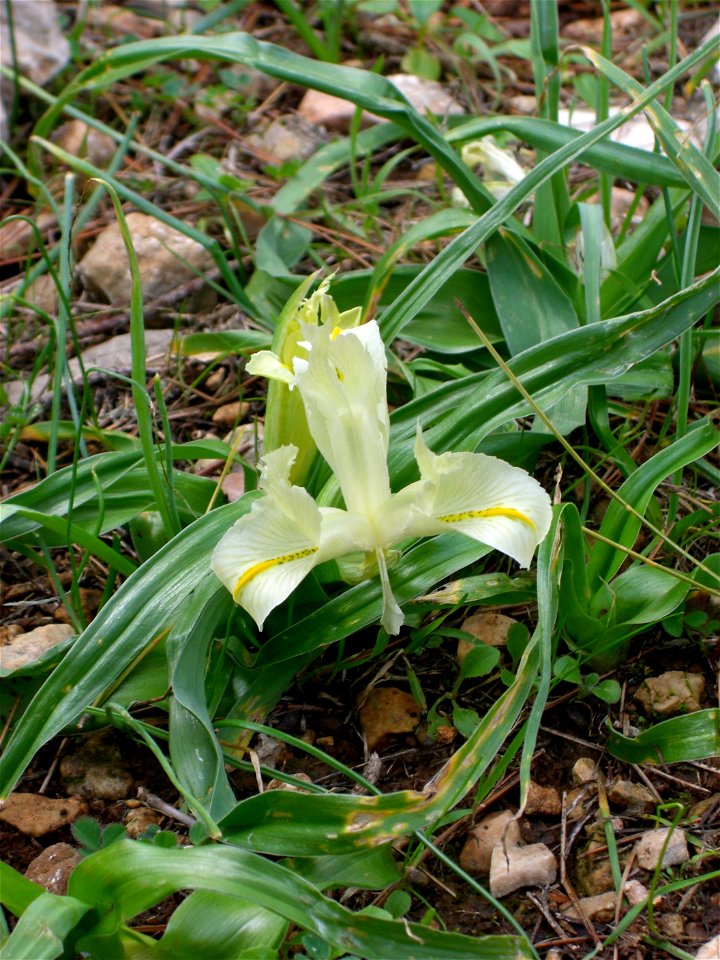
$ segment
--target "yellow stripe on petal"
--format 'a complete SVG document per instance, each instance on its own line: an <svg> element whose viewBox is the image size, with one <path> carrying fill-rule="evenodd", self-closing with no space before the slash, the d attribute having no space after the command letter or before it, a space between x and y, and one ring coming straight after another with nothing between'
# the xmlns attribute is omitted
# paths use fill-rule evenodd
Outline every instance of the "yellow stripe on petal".
<svg viewBox="0 0 720 960"><path fill-rule="evenodd" d="M448 523L458 523L466 520L501 517L520 521L534 530L538 530L535 522L528 516L520 511L513 508L499 507L495 507L482 510L470 510L452 514L437 517L438 520Z"/></svg>
<svg viewBox="0 0 720 960"><path fill-rule="evenodd" d="M233 599L237 601L238 594L245 586L257 576L267 570L279 565L299 560L318 552L319 547L311 547L274 558L260 562L252 566L244 573L239 578L233 589Z"/></svg>

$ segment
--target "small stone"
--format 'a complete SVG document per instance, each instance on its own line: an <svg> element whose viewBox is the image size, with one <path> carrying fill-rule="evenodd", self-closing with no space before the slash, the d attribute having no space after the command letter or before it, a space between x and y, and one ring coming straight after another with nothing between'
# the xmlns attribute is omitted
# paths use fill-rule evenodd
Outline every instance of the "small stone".
<svg viewBox="0 0 720 960"><path fill-rule="evenodd" d="M555 881L557 874L557 861L550 849L543 844L510 847L497 842L492 853L489 884L492 895L496 897L503 897L519 889L534 886L547 886Z"/></svg>
<svg viewBox="0 0 720 960"><path fill-rule="evenodd" d="M67 63L70 55L70 46L61 29L56 3L45 0L12 0L12 41L15 47L14 54L18 70L37 84L43 85ZM13 63L10 28L7 19L7 5L3 4L0 10L0 36L2 40L0 60L8 65Z"/></svg>
<svg viewBox="0 0 720 960"><path fill-rule="evenodd" d="M0 649L0 660L3 676L31 664L52 648L74 635L75 631L70 625L54 623L38 627L31 631L11 637Z"/></svg>
<svg viewBox="0 0 720 960"><path fill-rule="evenodd" d="M39 837L73 823L80 816L88 812L87 804L77 796L63 799L52 799L40 794L12 792L0 806L0 819L26 834L35 837Z"/></svg>
<svg viewBox="0 0 720 960"><path fill-rule="evenodd" d="M565 796L565 808L568 821L575 821L581 819L587 812L586 806L587 802L597 794L597 785L591 782L580 787L576 787L569 790Z"/></svg>
<svg viewBox="0 0 720 960"><path fill-rule="evenodd" d="M649 893L648 889L639 881L635 879L629 879L624 886L624 894L627 899L630 906L634 906L644 901L648 897Z"/></svg>
<svg viewBox="0 0 720 960"><path fill-rule="evenodd" d="M684 938L685 934L685 920L683 916L677 913L671 912L666 913L658 913L656 916L656 923L659 930L668 940L672 941Z"/></svg>
<svg viewBox="0 0 720 960"><path fill-rule="evenodd" d="M221 487L223 493L229 502L234 502L242 497L246 491L246 480L244 471L241 469L236 470L232 470L227 474L222 482Z"/></svg>
<svg viewBox="0 0 720 960"><path fill-rule="evenodd" d="M688 813L688 821L692 823L703 820L710 811L720 806L720 794L716 793L693 804Z"/></svg>
<svg viewBox="0 0 720 960"><path fill-rule="evenodd" d="M499 613L478 613L467 618L463 621L461 629L471 634L483 643L495 647L507 647L507 638L510 628L519 621ZM468 648L474 646L467 641L460 640L460 644L467 644ZM458 661L462 662L459 645L458 650Z"/></svg>
<svg viewBox="0 0 720 960"><path fill-rule="evenodd" d="M608 786L608 799L611 804L626 810L629 816L650 812L655 809L657 802L650 790L644 785L625 780L617 780Z"/></svg>
<svg viewBox="0 0 720 960"><path fill-rule="evenodd" d="M292 792L298 792L302 793L306 792L298 785L275 779L271 779L267 786L266 791L277 790ZM298 772L293 775L295 779L311 785L313 782L310 776L303 772Z"/></svg>
<svg viewBox="0 0 720 960"><path fill-rule="evenodd" d="M129 809L125 816L124 821L125 828L129 837L134 838L144 833L152 826L159 826L163 819L163 815L159 812L143 805Z"/></svg>
<svg viewBox="0 0 720 960"><path fill-rule="evenodd" d="M489 815L484 818L468 832L467 838L459 856L460 866L471 874L489 875L492 853L495 843L502 842L505 836L505 842L512 846L516 846L521 840L518 822L514 818L514 813L510 810L503 810Z"/></svg>
<svg viewBox="0 0 720 960"><path fill-rule="evenodd" d="M649 715L670 716L682 713L690 713L700 710L705 688L705 680L702 675L673 669L658 676L646 679L635 694L635 698Z"/></svg>
<svg viewBox="0 0 720 960"><path fill-rule="evenodd" d="M246 415L249 408L248 402L235 401L219 407L215 410L212 416L212 422L226 428L232 428L239 422L242 417Z"/></svg>
<svg viewBox="0 0 720 960"><path fill-rule="evenodd" d="M595 781L601 778L599 767L594 759L586 757L581 757L574 764L572 770L573 783L580 785Z"/></svg>
<svg viewBox="0 0 720 960"><path fill-rule="evenodd" d="M685 833L682 829L661 828L657 830L645 832L638 840L636 847L636 856L638 865L643 869L651 871L655 869L659 862L663 846L668 843L661 861L663 868L680 864L688 860L690 856Z"/></svg>
<svg viewBox="0 0 720 960"><path fill-rule="evenodd" d="M148 302L181 286L212 267L212 257L200 243L149 215L132 211L125 217L137 256L144 301ZM85 286L105 297L109 303L118 304L130 303L131 278L127 255L119 226L114 221L99 234L94 244L78 264L78 270Z"/></svg>
<svg viewBox="0 0 720 960"><path fill-rule="evenodd" d="M387 77L422 115L428 112L443 117L464 112L463 108L447 91L440 83L407 74L394 74ZM308 90L298 107L298 114L309 122L328 129L347 130L356 109L355 103L315 90ZM383 118L371 113L364 113L364 120L372 122L385 122Z"/></svg>
<svg viewBox="0 0 720 960"><path fill-rule="evenodd" d="M60 147L68 153L81 158L85 158L92 164L103 169L108 165L114 154L117 147L112 138L76 118L60 126L53 135L52 139Z"/></svg>
<svg viewBox="0 0 720 960"><path fill-rule="evenodd" d="M420 707L410 693L394 687L374 687L359 710L359 717L369 752L374 750L378 744L389 736L407 733L413 733L420 723L421 715Z"/></svg>
<svg viewBox="0 0 720 960"><path fill-rule="evenodd" d="M557 789L553 787L546 787L539 784L534 781L530 781L528 790L527 801L524 809L525 815L536 815L559 816L562 811L562 801L559 793Z"/></svg>
<svg viewBox="0 0 720 960"><path fill-rule="evenodd" d="M327 139L326 134L317 125L309 122L301 116L290 115L273 121L261 131L254 132L246 138L247 143L265 156L267 162L281 164L291 160L303 160L309 158Z"/></svg>
<svg viewBox="0 0 720 960"><path fill-rule="evenodd" d="M617 895L614 890L610 890L594 896L580 898L579 904L585 917L603 922L609 922L614 918L617 904ZM568 919L578 920L582 919L581 913L574 904L570 904L563 912Z"/></svg>
<svg viewBox="0 0 720 960"><path fill-rule="evenodd" d="M588 897L593 897L606 892L613 887L613 876L609 861L606 857L598 861L587 856L577 860L576 871L576 880L578 892Z"/></svg>
<svg viewBox="0 0 720 960"><path fill-rule="evenodd" d="M91 799L117 800L126 799L130 794L133 783L133 777L127 769L120 751L103 733L83 737L78 744L76 751L63 757L60 763L60 772L63 783L67 791Z"/></svg>
<svg viewBox="0 0 720 960"><path fill-rule="evenodd" d="M28 865L25 875L28 879L43 886L48 892L61 896L66 895L70 876L82 857L76 849L67 843L57 843L48 847Z"/></svg>
<svg viewBox="0 0 720 960"><path fill-rule="evenodd" d="M720 934L701 946L696 953L695 960L720 960Z"/></svg>

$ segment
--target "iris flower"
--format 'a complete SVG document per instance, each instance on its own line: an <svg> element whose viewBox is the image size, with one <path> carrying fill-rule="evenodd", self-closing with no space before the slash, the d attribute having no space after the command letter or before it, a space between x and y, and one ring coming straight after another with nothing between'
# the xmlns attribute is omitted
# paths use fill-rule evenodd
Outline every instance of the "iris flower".
<svg viewBox="0 0 720 960"><path fill-rule="evenodd" d="M434 454L426 445L419 425L414 450L421 479L392 494L387 463L389 420L386 392L386 354L376 321L357 326L304 324L295 355L288 364L269 351L256 353L248 365L249 372L284 381L302 397L310 435L337 478L346 508L320 507L305 488L290 483L290 472L299 448L289 443L264 455L259 486L265 495L223 537L214 551L211 568L261 630L268 613L284 601L318 563L363 555L366 572L380 575L383 595L381 622L388 634L398 634L404 615L394 598L387 563L399 555L392 548L410 539L455 531L500 550L527 568L535 549L549 529L551 514L550 498L538 482L522 470L491 456L467 452Z"/></svg>

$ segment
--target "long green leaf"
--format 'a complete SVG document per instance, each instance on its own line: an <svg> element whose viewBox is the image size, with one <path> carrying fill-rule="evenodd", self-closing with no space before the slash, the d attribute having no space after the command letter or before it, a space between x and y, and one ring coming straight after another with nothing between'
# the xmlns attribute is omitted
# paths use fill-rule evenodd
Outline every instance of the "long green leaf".
<svg viewBox="0 0 720 960"><path fill-rule="evenodd" d="M187 603L192 603L192 592L211 576L209 568L210 553L226 529L249 509L255 495L251 493L235 503L220 508L201 518L183 531L136 571L121 587L77 640L71 650L37 693L15 729L1 761L0 795L6 796L40 745L77 720L85 706L101 701L136 658L153 642L173 627Z"/></svg>
<svg viewBox="0 0 720 960"><path fill-rule="evenodd" d="M3 946L3 956L13 960L54 960L64 954L64 939L77 925L90 908L88 904L69 896L63 897L45 892L35 899L23 913L11 934Z"/></svg>
<svg viewBox="0 0 720 960"><path fill-rule="evenodd" d="M254 903L281 916L351 954L371 960L467 960L520 960L531 955L527 945L517 937L493 936L478 939L438 931L412 923L386 920L354 913L323 895L310 883L286 868L247 851L219 846L178 849L163 849L131 841L121 841L83 860L71 876L69 892L72 896L103 909L104 914L92 937L97 952L104 934L111 938L120 923L128 920L175 892L184 889L211 890Z"/></svg>
<svg viewBox="0 0 720 960"><path fill-rule="evenodd" d="M652 457L643 464L623 483L618 492L622 502L615 500L611 503L600 527L600 533L610 540L628 547L633 546L641 525L641 520L624 507L623 502L631 504L638 512L644 513L657 486L672 473L705 455L717 445L720 435L709 421L697 426L686 435ZM597 542L592 548L587 567L587 576L590 584L608 582L621 566L625 558L623 552L603 542Z"/></svg>
<svg viewBox="0 0 720 960"><path fill-rule="evenodd" d="M716 218L720 215L720 176L709 159L697 148L679 128L658 100L652 100L645 106L649 121L669 158L694 192L698 194ZM598 70L627 94L635 99L643 95L643 86L627 73L590 47L583 47L583 52ZM720 40L715 36L701 47L706 57L711 57L714 50L716 57L720 49Z"/></svg>
<svg viewBox="0 0 720 960"><path fill-rule="evenodd" d="M716 708L698 711L666 720L650 727L635 737L627 737L609 726L607 748L614 757L623 762L635 764L648 763L675 763L706 759L720 755L720 710Z"/></svg>

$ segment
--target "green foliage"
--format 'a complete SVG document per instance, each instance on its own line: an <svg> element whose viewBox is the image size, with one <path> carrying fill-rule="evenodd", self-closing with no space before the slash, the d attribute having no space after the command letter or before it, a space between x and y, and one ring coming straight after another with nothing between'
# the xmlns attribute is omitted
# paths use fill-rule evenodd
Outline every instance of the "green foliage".
<svg viewBox="0 0 720 960"><path fill-rule="evenodd" d="M518 756L524 792L543 710L552 685L563 682L612 709L620 695L618 682L599 673L621 662L633 637L650 629L704 643L717 619L689 599L718 593L718 555L697 559L712 518L704 506L684 519L660 487L668 478L719 477L707 456L718 440L710 421L665 423L656 451L638 466L630 452L637 432L626 403L650 397L686 408L693 365L701 357L707 382L717 384L717 351L707 319L718 299L717 231L698 222L703 203L717 212L718 185L712 133L703 151L681 136L660 100L686 73L700 74L713 59L710 41L644 88L604 55L583 47L582 63L595 69L572 80L580 96L599 107L596 127L584 135L556 123L564 66L554 4L535 3L530 41L507 39L486 14L456 7L450 46L442 3L363 2L357 10L393 11L417 32L402 65L419 76L438 76L451 50L468 64L487 64L500 91L508 72L503 53L530 59L544 115L457 117L449 127L416 112L380 73L339 66L343 31L355 29L353 4L277 2L312 58L243 34L209 32L240 5L204 2L202 27L186 34L121 44L82 69L58 98L20 78L20 87L48 107L35 130L28 162L10 152L9 163L56 215L62 242L42 256L0 308L5 317L26 306L25 289L39 273L48 271L61 297L59 318L38 314L50 337L35 370L50 359L52 407L46 423L32 423L33 405L23 399L1 428L6 460L19 440L49 444L47 476L3 502L1 542L54 575L54 550L69 551L77 561L71 596L89 560L106 564L109 582L101 610L85 629L77 602L78 636L11 674L26 683L4 753L0 789L5 796L51 737L107 721L146 744L197 821L186 848L167 830L130 842L121 827L80 819L73 829L84 856L64 897L51 896L3 864L1 900L18 921L3 947L12 957L237 958L275 958L293 926L292 949L310 957L531 957L534 949L522 936L466 937L405 920L413 898L398 887L379 908L352 912L325 894L335 888L384 889L403 878L391 841L409 836L422 845L472 789L480 798ZM215 291L255 320L258 329L193 332L178 341L179 354L242 355L283 341L294 308L309 286L294 269L345 257L341 247L323 246L303 219L370 235L378 252L366 268L342 270L331 288L340 310L362 307L364 319L377 314L388 349L392 397L390 472L395 489L416 478L412 447L418 422L433 450L482 450L530 467L541 457L584 447L579 482L591 483L588 461L617 466L624 479L598 523L587 520L589 502L560 504L533 573L512 575L479 566L489 549L450 535L409 547L392 575L393 589L413 624L405 655L461 637L450 618L464 606L522 604L537 623L531 635L522 625L508 639L508 665L492 647L474 646L427 715L429 732L451 721L464 740L426 790L384 793L315 747L293 742L368 793L270 790L238 801L227 773L293 681L328 649L373 628L381 606L380 584L371 580L347 588L328 578L301 586L259 635L210 573L209 556L222 534L257 501L255 468L244 463L247 494L226 504L213 481L190 472L188 462L235 457L228 444L212 440L172 443L161 391L145 384L144 322L139 279L122 203L132 205L203 244L217 267ZM261 210L246 197L252 184L206 153L195 152L188 164L150 150L134 132L103 125L81 105L134 74L155 104L194 92L172 64L192 58L217 62L221 82L203 92L211 104L233 81L232 65L254 68L283 81L339 95L389 121L325 144L310 159L272 170L280 186ZM102 178L115 206L132 268L132 395L139 426L137 438L84 422L77 404L60 420L60 402L67 378L66 334L73 332L70 290L71 226L87 223L104 191L79 199L70 185L60 203L46 184L48 158L85 177ZM659 722L631 738L608 726L608 751L628 764L700 759L719 753L717 709ZM389 184L400 162L428 155L468 199L469 209L450 208L445 187L388 241L379 223L398 195ZM536 166L497 203L460 157L461 144L493 133L536 148ZM118 171L127 153L142 155L189 182L215 213L211 225L190 226ZM111 136L118 151L107 171L67 152L51 139L63 113ZM640 224L608 234L608 197L615 178L661 191ZM666 156L612 143L608 134L646 110ZM130 920L176 892L187 891L159 941L131 929ZM299 428L290 400L276 402L269 394L266 442L284 442ZM337 484L308 451L307 488L326 506L338 505ZM569 164L584 163L602 201L596 208L568 190ZM483 713L463 693L490 677L504 681L503 694ZM335 205L324 197L330 176L350 169L352 201ZM254 243L242 234L235 204L245 204L266 219ZM132 705L157 700L165 725L141 723ZM607 92L612 88L632 97L626 112L608 119ZM71 465L57 468L57 452L68 439L79 451ZM391 347L398 336L426 353L413 359ZM380 632L370 655L379 661L388 639ZM403 187L399 195L416 203L426 195ZM508 370L498 368L489 347L497 349ZM105 451L86 456L90 440ZM630 911L607 942L628 926ZM394 158L375 163L387 147Z"/></svg>

